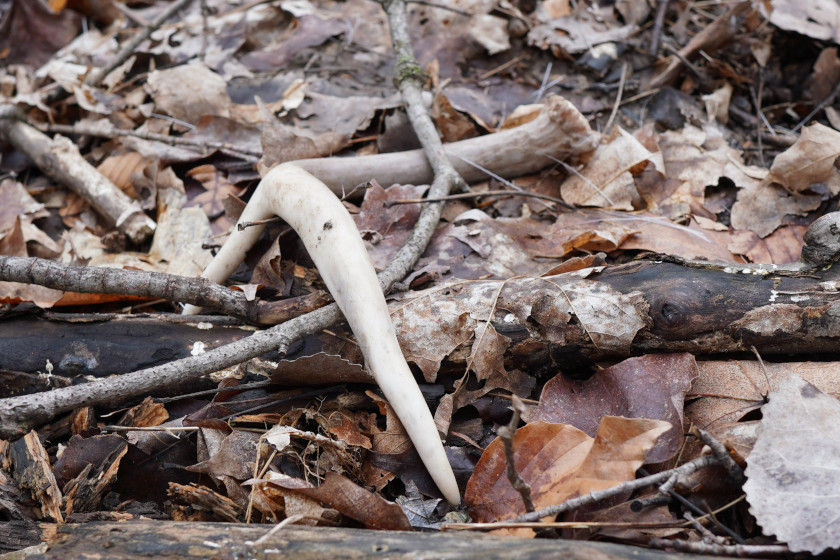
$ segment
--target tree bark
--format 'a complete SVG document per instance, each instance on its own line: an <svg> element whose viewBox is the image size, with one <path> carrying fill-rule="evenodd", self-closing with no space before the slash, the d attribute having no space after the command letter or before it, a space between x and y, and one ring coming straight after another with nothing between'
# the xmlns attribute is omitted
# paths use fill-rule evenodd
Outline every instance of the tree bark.
<svg viewBox="0 0 840 560"><path fill-rule="evenodd" d="M570 284L560 276L543 279L519 279L507 281L496 302L496 316L490 321L498 333L512 340L505 357L510 366L532 373L652 352L691 352L697 354L748 352L753 345L762 355L805 355L837 352L840 336L840 295L833 283L838 274L836 267L805 275L744 274L741 268L705 268L665 257L660 260L642 260L607 268ZM22 317L0 321L0 339L4 348L0 370L30 373L42 371L49 358L56 374L105 375L133 371L189 355L196 341L204 342L208 350L250 334L234 326L200 330L185 324L162 322L157 317L124 317L93 322L69 323ZM410 351L424 325L440 330L466 328L462 314L469 311L476 327L492 308L499 281L478 281L460 285L457 292L407 293L391 304L400 343ZM585 284L592 285L591 294L601 294L601 300L619 296L613 315L622 318L637 317L644 324L626 345L593 341L593 329L571 311L564 315L560 306L567 294ZM431 297L438 302L470 302L462 307L411 305L411 301ZM462 363L457 348L448 348L445 354L451 362ZM519 309L512 320L498 310ZM324 349L316 345L313 352Z"/></svg>

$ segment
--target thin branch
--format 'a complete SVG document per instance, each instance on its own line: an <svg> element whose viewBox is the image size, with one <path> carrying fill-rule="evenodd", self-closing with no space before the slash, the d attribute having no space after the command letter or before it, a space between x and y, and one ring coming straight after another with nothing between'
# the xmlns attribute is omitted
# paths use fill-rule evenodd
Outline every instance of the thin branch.
<svg viewBox="0 0 840 560"><path fill-rule="evenodd" d="M304 336L318 332L324 327L339 320L342 316L337 305L331 304L308 314L205 353L127 374L101 379L85 384L60 388L45 392L0 399L0 438L16 439L60 414L80 407L103 405L118 402L137 395L151 394L164 388L202 377L209 373L231 367L254 357L270 352L285 353L292 342Z"/></svg>
<svg viewBox="0 0 840 560"><path fill-rule="evenodd" d="M500 427L497 432L502 441L505 453L507 477L512 486L520 495L523 501L526 511L530 513L535 511L534 505L531 495L531 489L529 484L522 478L515 465L514 436L519 423L521 413L524 412L524 406L521 400L513 394L512 405L513 414L508 425Z"/></svg>
<svg viewBox="0 0 840 560"><path fill-rule="evenodd" d="M726 469L729 476L735 483L740 484L744 482L745 478L744 471L734 460L725 446L721 443L708 432L693 425L691 432L712 450L712 452L722 466Z"/></svg>
<svg viewBox="0 0 840 560"><path fill-rule="evenodd" d="M813 110L792 129L792 132L797 132L801 127L805 125L820 111L827 105L831 104L837 95L840 94L840 81L832 91L832 92L816 105Z"/></svg>
<svg viewBox="0 0 840 560"><path fill-rule="evenodd" d="M718 459L712 455L706 455L698 458L684 464L679 467L634 480L628 481L606 489L590 493L540 510L532 513L527 513L500 523L515 523L536 521L544 517L553 516L588 505L597 503L606 499L644 488L660 484L674 476L687 476L692 473L712 465L720 464Z"/></svg>
<svg viewBox="0 0 840 560"><path fill-rule="evenodd" d="M444 197L435 198L405 199L387 202L385 207L390 207L394 205L423 203L442 202L475 198L490 197L504 197L509 196L534 198L554 202L570 209L576 209L574 206L570 205L560 198L542 194L527 191L505 190L491 190L489 191L452 194Z"/></svg>
<svg viewBox="0 0 840 560"><path fill-rule="evenodd" d="M625 86L630 67L628 63L624 62L622 66L622 70L619 83L619 87L612 110L604 129L604 133L609 133L618 111L622 99Z"/></svg>
<svg viewBox="0 0 840 560"><path fill-rule="evenodd" d="M383 5L388 16L391 35L397 60L394 71L394 80L406 105L406 112L434 174L428 195L432 198L444 197L457 189L467 190L466 183L453 166L446 155L443 145L422 99L423 73L414 55L408 30L405 3L401 0L386 0ZM444 205L440 203L430 203L423 208L410 237L397 253L389 266L380 276L387 294L393 284L401 280L410 272L425 250L440 220Z"/></svg>
<svg viewBox="0 0 840 560"><path fill-rule="evenodd" d="M331 300L324 292L315 292L301 298L293 298L276 302L258 301L248 301L244 293L227 288L203 278L191 278L156 272L98 267L71 266L38 258L0 256L0 281L20 282L34 284L54 289L82 293L116 294L165 299L214 309L247 322L258 324L276 324L322 306Z"/></svg>
<svg viewBox="0 0 840 560"><path fill-rule="evenodd" d="M131 199L82 157L77 146L66 137L58 136L52 139L30 125L12 116L5 116L5 112L0 112L0 138L5 140L27 155L38 167L44 173L57 182L68 187L88 202L105 219L108 224L116 227L134 243L142 243L150 237L156 228L155 222L148 217L136 201Z"/></svg>
<svg viewBox="0 0 840 560"><path fill-rule="evenodd" d="M235 153L240 156L259 157L263 154L258 150L253 150L236 146L228 143L194 139L140 131L120 129L105 121L100 121L93 125L79 121L73 125L49 124L34 125L42 131L63 134L93 136L105 138L133 137L145 140L161 142L171 145L179 145L195 147L207 152L211 149Z"/></svg>
<svg viewBox="0 0 840 560"><path fill-rule="evenodd" d="M648 52L652 56L658 56L660 46L662 31L669 0L657 0L657 7L654 21L654 25L651 34L651 41Z"/></svg>
<svg viewBox="0 0 840 560"><path fill-rule="evenodd" d="M114 58L109 64L102 68L96 68L92 70L85 80L85 84L91 86L98 86L105 77L134 54L138 46L166 21L176 13L188 5L193 0L178 0L174 2L147 26L133 37Z"/></svg>

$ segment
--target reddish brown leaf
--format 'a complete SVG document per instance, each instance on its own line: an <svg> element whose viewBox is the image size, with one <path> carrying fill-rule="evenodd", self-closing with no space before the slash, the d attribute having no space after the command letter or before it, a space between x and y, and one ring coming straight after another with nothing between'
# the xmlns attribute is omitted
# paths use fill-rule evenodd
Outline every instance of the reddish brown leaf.
<svg viewBox="0 0 840 560"><path fill-rule="evenodd" d="M15 0L0 23L0 52L6 53L3 62L5 67L11 64L24 64L36 68L47 62L55 52L68 43L77 35L81 20L78 14L67 11L54 13L42 2L27 0Z"/></svg>
<svg viewBox="0 0 840 560"><path fill-rule="evenodd" d="M611 487L635 477L635 472L644 462L645 453L651 448L658 437L671 428L670 424L661 420L631 419L607 416L603 418L595 439L570 425L535 422L518 429L514 437L515 465L523 479L530 484L535 507L539 509L586 493ZM484 451L467 486L465 497L472 519L481 522L509 519L525 512L521 497L510 484L505 473L506 464L502 442L498 437Z"/></svg>
<svg viewBox="0 0 840 560"><path fill-rule="evenodd" d="M684 353L667 355L649 355L637 358L631 358L598 373L586 381L571 380L561 375L556 376L544 386L536 413L528 420L570 424L592 436L596 435L601 418L605 416L622 416L630 418L647 418L663 420L672 424L671 429L656 441L656 445L648 452L647 461L653 463L665 461L678 451L683 441L683 405L685 394L698 370L692 355Z"/></svg>
<svg viewBox="0 0 840 560"><path fill-rule="evenodd" d="M425 186L397 185L384 189L374 181L370 185L366 192L359 214L353 217L365 241L375 268L384 269L391 261L396 253L409 237L420 212L420 204L399 204L388 207L388 203L398 200L420 198L427 189Z"/></svg>
<svg viewBox="0 0 840 560"><path fill-rule="evenodd" d="M401 508L396 504L385 500L379 496L360 487L342 475L330 472L326 474L325 480L321 486L315 487L304 481L287 477L269 479L269 483L305 495L339 511L343 514L362 523L369 528L389 530L411 530L411 526Z"/></svg>

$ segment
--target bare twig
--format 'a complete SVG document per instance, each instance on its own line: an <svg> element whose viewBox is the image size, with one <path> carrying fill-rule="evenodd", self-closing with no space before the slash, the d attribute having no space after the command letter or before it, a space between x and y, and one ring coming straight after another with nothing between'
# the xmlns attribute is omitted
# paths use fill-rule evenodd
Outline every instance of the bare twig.
<svg viewBox="0 0 840 560"><path fill-rule="evenodd" d="M536 521L544 517L553 516L585 506L599 502L609 498L659 484L674 476L685 476L709 466L719 464L719 460L712 454L695 459L675 468L645 477L625 482L603 490L593 492L531 513L527 513L501 523L512 523Z"/></svg>
<svg viewBox="0 0 840 560"><path fill-rule="evenodd" d="M411 3L415 4L428 6L434 8L450 11L461 15L468 16L472 16L473 14L442 3L432 2L424 0L407 0Z"/></svg>
<svg viewBox="0 0 840 560"><path fill-rule="evenodd" d="M174 14L188 5L193 0L178 0L173 3L141 31L136 34L123 48L114 58L110 63L103 67L93 69L87 77L85 81L86 85L92 86L96 86L112 71L128 59L136 50L139 45L150 36L151 33L157 29Z"/></svg>
<svg viewBox="0 0 840 560"><path fill-rule="evenodd" d="M387 0L382 4L387 14L397 62L394 70L395 82L406 104L406 111L413 128L420 141L434 177L428 194L432 199L449 195L451 191L461 187L466 188L466 183L453 166L446 154L442 142L422 100L423 73L414 55L408 30L405 3L401 0ZM387 292L394 283L402 280L411 270L430 241L442 215L443 203L431 203L423 208L411 236L393 259L394 271L385 278Z"/></svg>
<svg viewBox="0 0 840 560"><path fill-rule="evenodd" d="M677 492L673 488L681 477L673 477L659 487L659 493L666 495L680 503L689 510L685 514L688 519L701 531L708 531L698 523L699 519L708 517L722 531L726 533L738 543L743 544L744 542L743 538L730 528L721 523L716 517L711 515L699 507L691 501ZM648 474L643 468L638 471L645 476ZM701 517L694 519L691 514L691 512ZM743 495L732 504L743 499Z"/></svg>
<svg viewBox="0 0 840 560"><path fill-rule="evenodd" d="M648 52L652 56L658 56L663 26L669 2L669 0L657 0L657 5L654 24L651 34L651 41Z"/></svg>
<svg viewBox="0 0 840 560"><path fill-rule="evenodd" d="M385 207L390 207L394 205L423 203L442 202L475 198L490 197L502 197L513 196L533 198L554 202L574 210L574 207L563 200L557 197L527 191L505 190L492 190L488 191L452 194L444 197L435 198L405 199L387 202Z"/></svg>
<svg viewBox="0 0 840 560"><path fill-rule="evenodd" d="M530 486L522 477L518 471L515 464L514 443L514 436L519 423L520 417L524 410L524 406L521 400L513 394L512 403L513 414L508 425L500 427L497 432L502 441L505 453L507 477L513 488L519 493L522 498L526 511L530 513L535 511L534 504L531 495Z"/></svg>
<svg viewBox="0 0 840 560"><path fill-rule="evenodd" d="M316 292L302 298L272 302L261 301L248 302L244 293L226 288L203 278L190 278L163 273L98 267L70 266L39 258L15 257L0 256L0 280L35 284L55 289L83 293L122 294L184 302L221 311L250 323L263 324L275 324L322 306L331 300L324 292Z"/></svg>
<svg viewBox="0 0 840 560"><path fill-rule="evenodd" d="M539 530L548 528L555 529L586 529L609 528L648 529L681 528L685 527L685 522L640 523L626 522L565 521L564 521L562 522L525 522L517 523L495 522L469 523L446 523L441 526L441 531L489 531L493 530L523 528Z"/></svg>
<svg viewBox="0 0 840 560"><path fill-rule="evenodd" d="M712 452L722 466L726 469L729 476L733 482L740 484L746 479L742 468L734 461L726 447L715 438L708 432L697 427L693 426L690 432L697 437L712 450Z"/></svg>
<svg viewBox="0 0 840 560"><path fill-rule="evenodd" d="M224 369L269 352L285 353L292 341L316 332L340 319L341 315L337 305L331 304L316 311L208 352L128 374L101 379L85 384L60 388L46 392L0 399L0 438L14 439L47 422L59 414L84 406L103 405L121 401L137 395L147 394Z"/></svg>
<svg viewBox="0 0 840 560"><path fill-rule="evenodd" d="M813 110L792 129L792 133L798 131L801 127L805 125L820 111L827 105L830 105L840 92L840 81L832 91L832 92L816 105Z"/></svg>
<svg viewBox="0 0 840 560"><path fill-rule="evenodd" d="M107 121L100 121L93 125L81 121L71 125L49 124L35 125L43 131L65 134L93 136L105 138L130 137L165 143L171 145L180 145L196 147L206 151L211 149L229 152L250 158L262 156L262 152L223 142L218 142L166 135L162 134L121 129L117 128Z"/></svg>
<svg viewBox="0 0 840 560"><path fill-rule="evenodd" d="M76 145L64 136L57 136L52 139L26 123L13 117L0 119L0 137L26 154L43 172L54 180L66 186L90 203L109 225L115 226L134 243L141 243L149 238L156 228L156 223L146 215L138 203L130 198L82 157Z"/></svg>
<svg viewBox="0 0 840 560"><path fill-rule="evenodd" d="M604 132L609 133L621 103L628 73L630 69L630 65L625 62L622 66L622 70L619 83L619 87L612 110L607 122L604 127Z"/></svg>
<svg viewBox="0 0 840 560"><path fill-rule="evenodd" d="M652 79L649 84L650 89L668 85L678 79L681 74L683 64L688 65L691 70L690 59L701 51L712 52L728 42L735 34L736 28L744 18L747 11L751 6L750 2L740 1L732 6L698 33L682 48L675 52L667 67Z"/></svg>

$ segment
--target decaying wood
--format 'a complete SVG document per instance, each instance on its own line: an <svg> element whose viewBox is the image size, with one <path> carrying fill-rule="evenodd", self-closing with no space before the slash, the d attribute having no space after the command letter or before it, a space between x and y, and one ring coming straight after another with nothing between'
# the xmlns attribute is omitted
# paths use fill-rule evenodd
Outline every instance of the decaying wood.
<svg viewBox="0 0 840 560"><path fill-rule="evenodd" d="M451 327L466 328L465 315L475 328L486 319L495 302L496 314L490 318L498 333L512 340L505 356L506 366L539 375L586 365L598 360L617 359L638 353L687 351L695 353L712 354L748 351L752 345L763 355L804 355L835 352L840 338L840 293L836 288L837 267L805 275L757 274L747 268L718 269L692 267L678 261L644 260L602 269L583 279L573 275L536 279L510 279L499 293L499 281L477 281L460 283L447 290L438 290L432 294L411 294L391 305L400 342L411 362L411 346L417 342L423 327L444 330ZM569 296L583 289L606 302L618 301L604 321L641 322L630 344L601 337L569 309ZM0 430L4 437L20 436L20 429L48 421L54 414L90 403L89 399L74 405L72 399L58 407L42 404L51 399L49 392L0 400L0 410L6 410ZM167 348L179 327L159 324L156 337L143 340L148 356ZM85 340L86 354L107 354L109 343L99 343L94 335ZM431 312L432 306L421 304L430 297L453 304L451 313ZM452 348L448 360L458 362L468 356L471 342ZM196 356L167 364L175 381L185 364L202 357ZM28 362L13 363L14 355L4 355L3 368L26 372ZM54 325L55 336L71 337L79 325ZM253 341L256 355L272 350L270 343ZM68 364L79 362L84 356L73 357L72 342L66 360ZM129 337L133 319L120 321ZM162 389L145 382L143 392ZM114 393L107 393L102 398L114 399ZM25 404L38 399L41 405ZM418 299L414 306L407 297ZM83 386L66 389L82 390Z"/></svg>
<svg viewBox="0 0 840 560"><path fill-rule="evenodd" d="M98 377L129 372L190 356L198 343L208 350L248 336L253 332L252 328L244 329L238 324L213 324L206 321L207 317L197 317L188 322L181 316L154 315L133 317L106 315L98 317L53 316L52 320L33 316L9 317L0 322L0 340L3 350L0 360L0 370L27 373L48 372L47 359L52 365L52 375L61 377L84 376ZM41 390L46 387L42 379Z"/></svg>
<svg viewBox="0 0 840 560"><path fill-rule="evenodd" d="M37 523L28 519L15 519L0 523L0 554L17 551L24 548L38 546L42 541L42 531Z"/></svg>
<svg viewBox="0 0 840 560"><path fill-rule="evenodd" d="M92 523L63 526L46 553L30 556L34 560L59 558L142 559L239 558L294 558L298 560L320 560L327 558L350 560L376 559L380 560L416 558L419 552L424 557L444 560L457 559L505 560L515 556L525 558L565 558L571 560L588 560L595 558L606 560L632 559L637 560L707 560L714 557L665 552L605 542L508 538L475 533L445 533L393 532L321 527L286 526L255 545L273 527L265 525L139 521L120 523Z"/></svg>
<svg viewBox="0 0 840 560"><path fill-rule="evenodd" d="M61 494L59 490L46 452L36 433L31 431L23 438L11 444L3 444L8 446L7 450L0 449L0 456L7 457L14 466L14 478L17 485L21 490L29 491L35 503L40 505L41 515L61 522L64 518L61 511Z"/></svg>
<svg viewBox="0 0 840 560"><path fill-rule="evenodd" d="M401 301L401 311L411 313L405 322L392 313L406 357L412 361L410 346L419 336L413 332L426 321L426 332L447 332L446 321L455 318L457 329L465 329L462 319L492 321L498 333L510 339L510 358L516 368L536 374L540 368L553 368L650 351L682 351L712 353L743 351L755 346L762 354L835 352L840 334L837 301L839 297L836 262L840 253L840 212L821 216L806 233L802 259L790 267L688 263L676 259L644 260L623 265L572 272L550 278L506 280L502 290L485 282L467 282L434 291L431 297L458 300L469 307L448 318L439 313L425 318ZM272 351L286 352L293 338L318 332L340 316L334 304L206 353L121 376L37 394L0 399L0 437L18 438L62 412L134 395L145 394L231 366ZM425 357L417 363L427 376L439 365ZM462 342L444 350L441 359L454 352ZM412 294L425 302L430 294Z"/></svg>
<svg viewBox="0 0 840 560"><path fill-rule="evenodd" d="M585 119L571 103L559 96L547 96L543 110L535 119L520 126L491 134L443 145L443 149L457 172L469 183L487 179L487 174L476 165L503 177L514 177L536 172L553 163L551 157L566 160L578 158L586 159L598 145L599 136L590 129ZM434 178L432 167L423 149L351 158L322 158L293 162L317 177L337 193L347 192L359 184L364 184L373 178L382 185L389 186L396 183L421 185L431 183Z"/></svg>
<svg viewBox="0 0 840 560"><path fill-rule="evenodd" d="M507 280L495 307L506 311L491 318L496 330L513 341L506 359L519 369L530 372L646 352L686 351L710 354L747 351L754 345L763 355L835 352L840 338L840 293L834 287L835 269L804 276L745 275L739 267L728 271L687 266L678 262L644 260L607 268L569 285L564 277ZM170 317L178 322L163 322L160 317L105 316L80 322L59 322L24 316L0 321L0 335L4 348L0 368L18 372L41 372L49 358L57 375L99 375L122 373L188 356L196 341L210 349L251 334L235 325L197 329L193 323ZM457 284L450 290L437 289L432 293L409 293L390 305L395 316L398 337L404 348L410 348L422 325L463 325L460 308L450 314L418 304L429 298L453 302L468 301L477 326L488 314L501 281L475 281ZM594 343L585 327L569 313L566 317L564 291L581 285L601 286L623 296L626 307L614 309L616 317L637 317L645 323L626 348ZM522 310L508 317L509 309Z"/></svg>

